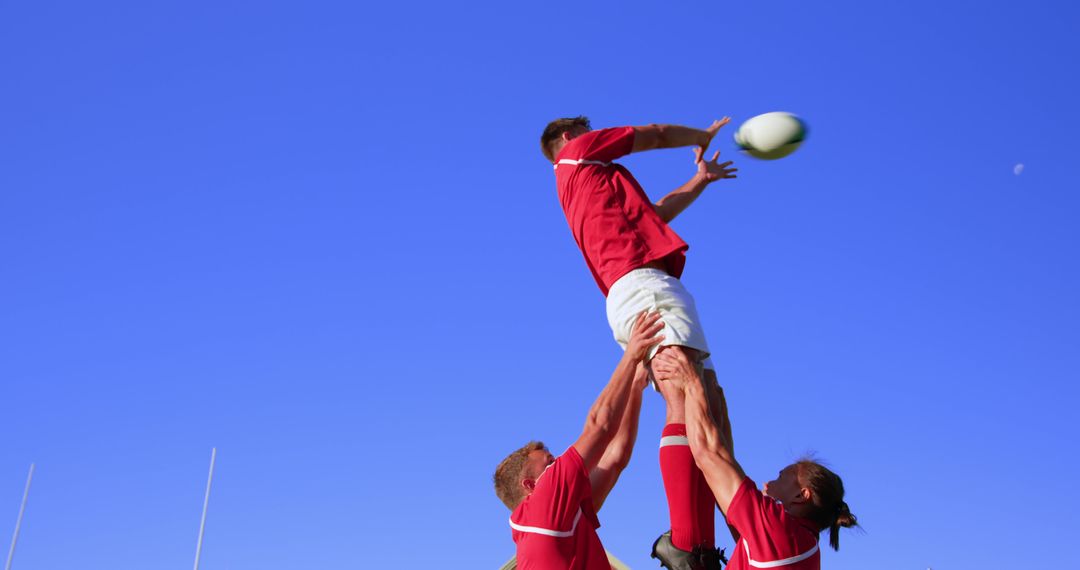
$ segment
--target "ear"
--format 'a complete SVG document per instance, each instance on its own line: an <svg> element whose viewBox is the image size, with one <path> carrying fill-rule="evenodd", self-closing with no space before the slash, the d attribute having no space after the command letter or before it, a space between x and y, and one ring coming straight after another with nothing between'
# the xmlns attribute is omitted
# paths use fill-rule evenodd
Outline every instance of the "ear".
<svg viewBox="0 0 1080 570"><path fill-rule="evenodd" d="M530 494L534 491L536 484L535 480L527 478L522 480L522 486L526 489L528 494Z"/></svg>
<svg viewBox="0 0 1080 570"><path fill-rule="evenodd" d="M807 488L801 488L794 501L795 504L810 503L812 498L812 491Z"/></svg>
<svg viewBox="0 0 1080 570"><path fill-rule="evenodd" d="M560 136L560 138L565 142L563 143L568 142L574 138L575 138L572 132L570 131L564 131Z"/></svg>

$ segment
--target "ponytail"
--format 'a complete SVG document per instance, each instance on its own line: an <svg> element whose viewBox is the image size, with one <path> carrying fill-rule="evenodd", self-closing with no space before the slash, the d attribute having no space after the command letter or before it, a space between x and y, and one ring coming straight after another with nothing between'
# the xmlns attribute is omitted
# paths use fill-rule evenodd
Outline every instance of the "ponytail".
<svg viewBox="0 0 1080 570"><path fill-rule="evenodd" d="M831 547L835 550L839 550L839 530L841 527L848 528L857 526L857 519L850 511L848 505L842 499L837 509L837 514L835 519L829 528L829 542Z"/></svg>
<svg viewBox="0 0 1080 570"><path fill-rule="evenodd" d="M857 520L844 500L844 489L842 479L830 470L813 460L804 459L797 462L799 483L811 491L812 510L810 517L823 530L829 528L829 544L835 550L839 550L839 529L858 526Z"/></svg>

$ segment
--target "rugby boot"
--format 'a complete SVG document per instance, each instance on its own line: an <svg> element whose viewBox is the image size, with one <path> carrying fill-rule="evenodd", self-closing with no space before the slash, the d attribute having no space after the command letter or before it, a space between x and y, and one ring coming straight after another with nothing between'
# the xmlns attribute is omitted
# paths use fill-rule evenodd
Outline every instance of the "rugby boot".
<svg viewBox="0 0 1080 570"><path fill-rule="evenodd" d="M702 565L705 570L721 570L723 566L728 562L723 549L707 548L701 547L694 550L699 555Z"/></svg>
<svg viewBox="0 0 1080 570"><path fill-rule="evenodd" d="M706 570L698 553L679 549L671 542L671 531L669 530L658 537L653 545L651 557L659 560L662 567L672 570Z"/></svg>

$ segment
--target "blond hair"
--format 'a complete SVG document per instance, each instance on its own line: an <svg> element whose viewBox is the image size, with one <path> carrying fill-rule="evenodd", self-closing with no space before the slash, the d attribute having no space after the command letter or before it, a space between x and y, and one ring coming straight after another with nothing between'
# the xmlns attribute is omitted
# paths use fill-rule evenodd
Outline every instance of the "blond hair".
<svg viewBox="0 0 1080 570"><path fill-rule="evenodd" d="M547 449L543 443L538 441L530 441L529 443L510 454L498 465L493 478L496 495L510 510L515 509L520 502L525 498L525 493L521 483L523 473L529 454L535 451L546 451Z"/></svg>

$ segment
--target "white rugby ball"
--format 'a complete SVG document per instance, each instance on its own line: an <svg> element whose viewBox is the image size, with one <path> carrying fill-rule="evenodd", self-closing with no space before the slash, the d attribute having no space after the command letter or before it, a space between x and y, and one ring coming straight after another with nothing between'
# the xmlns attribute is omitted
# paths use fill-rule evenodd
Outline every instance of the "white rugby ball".
<svg viewBox="0 0 1080 570"><path fill-rule="evenodd" d="M750 118L742 124L734 134L735 141L744 153L756 158L770 160L782 158L791 154L801 145L806 136L807 130L804 122L795 115L784 112L770 112Z"/></svg>

